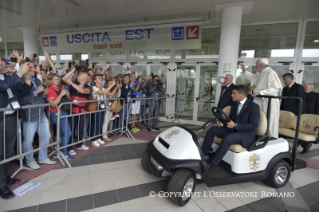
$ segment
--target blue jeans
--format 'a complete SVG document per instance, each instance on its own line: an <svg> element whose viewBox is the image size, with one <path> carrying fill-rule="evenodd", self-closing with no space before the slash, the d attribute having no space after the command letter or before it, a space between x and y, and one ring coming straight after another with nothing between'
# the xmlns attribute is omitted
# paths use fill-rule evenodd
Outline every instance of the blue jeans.
<svg viewBox="0 0 319 212"><path fill-rule="evenodd" d="M22 123L23 129L23 144L22 148L24 153L33 150L33 148L32 144L34 140L35 133L37 132L40 137L40 142L39 140L40 147L42 147L48 145L50 137L49 124L47 117L43 114L39 122L24 122ZM39 161L44 161L47 157L47 150L46 148L39 151L39 156L38 154ZM33 154L34 153L31 153L25 156L27 164L32 162L35 161Z"/></svg>
<svg viewBox="0 0 319 212"><path fill-rule="evenodd" d="M102 127L104 120L104 111L99 111L103 109L99 108L99 110L94 113L91 114L91 137L94 137L90 140L95 141L101 136L97 136L102 134Z"/></svg>
<svg viewBox="0 0 319 212"><path fill-rule="evenodd" d="M69 138L71 137L72 133L69 125L68 118L63 118L61 119L60 120L60 136L61 138L60 147L62 147L66 146L69 142ZM50 113L50 117L53 123L57 125L57 113ZM68 112L64 111L61 111L61 116L65 116L68 115ZM66 148L61 149L61 150L63 154L67 154L67 148ZM55 134L54 141L56 141L56 136Z"/></svg>

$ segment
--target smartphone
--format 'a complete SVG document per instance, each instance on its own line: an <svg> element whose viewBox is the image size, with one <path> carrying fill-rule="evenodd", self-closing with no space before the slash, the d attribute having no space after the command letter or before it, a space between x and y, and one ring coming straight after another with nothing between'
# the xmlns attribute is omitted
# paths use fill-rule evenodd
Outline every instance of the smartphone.
<svg viewBox="0 0 319 212"><path fill-rule="evenodd" d="M29 62L30 60L27 56L25 60L27 62Z"/></svg>
<svg viewBox="0 0 319 212"><path fill-rule="evenodd" d="M72 62L69 62L68 64L69 70L71 68L72 64Z"/></svg>
<svg viewBox="0 0 319 212"><path fill-rule="evenodd" d="M37 54L33 54L33 58L36 58L37 56Z"/></svg>
<svg viewBox="0 0 319 212"><path fill-rule="evenodd" d="M12 62L17 62L17 58L15 58L11 57L10 60Z"/></svg>
<svg viewBox="0 0 319 212"><path fill-rule="evenodd" d="M86 63L84 64L89 65L89 59L86 59Z"/></svg>
<svg viewBox="0 0 319 212"><path fill-rule="evenodd" d="M50 67L49 70L50 73L52 71L52 67Z"/></svg>

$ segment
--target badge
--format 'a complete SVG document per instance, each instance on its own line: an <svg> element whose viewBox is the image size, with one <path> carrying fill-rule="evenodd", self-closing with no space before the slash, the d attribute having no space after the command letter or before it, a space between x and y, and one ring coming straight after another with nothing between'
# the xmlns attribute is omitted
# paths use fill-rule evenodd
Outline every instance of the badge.
<svg viewBox="0 0 319 212"><path fill-rule="evenodd" d="M18 101L17 97L11 97L13 98L9 98L8 101L11 107L11 108L15 110L20 108L21 107Z"/></svg>
<svg viewBox="0 0 319 212"><path fill-rule="evenodd" d="M101 105L100 103L100 108L103 109L107 108L106 107L104 103L102 103Z"/></svg>

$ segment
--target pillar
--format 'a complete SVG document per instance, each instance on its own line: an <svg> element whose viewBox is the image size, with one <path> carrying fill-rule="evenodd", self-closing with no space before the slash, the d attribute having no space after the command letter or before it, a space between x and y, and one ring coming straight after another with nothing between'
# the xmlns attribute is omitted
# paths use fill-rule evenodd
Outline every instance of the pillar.
<svg viewBox="0 0 319 212"><path fill-rule="evenodd" d="M240 37L241 26L243 9L239 6L231 6L224 9L222 13L222 20L220 40L219 56L218 69L217 80L220 76L224 76L227 74L233 74L233 82L236 82L236 78L238 57L238 53ZM221 91L221 83L217 82L216 94L215 105L217 106L219 99Z"/></svg>
<svg viewBox="0 0 319 212"><path fill-rule="evenodd" d="M26 27L21 28L23 31L24 50L24 56L27 57L30 55L34 54L38 54L38 33L37 29Z"/></svg>

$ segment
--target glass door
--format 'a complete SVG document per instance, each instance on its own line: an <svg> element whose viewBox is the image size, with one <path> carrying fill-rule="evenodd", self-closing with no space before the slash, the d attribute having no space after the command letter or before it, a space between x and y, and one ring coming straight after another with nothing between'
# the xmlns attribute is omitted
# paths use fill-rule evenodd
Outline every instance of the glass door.
<svg viewBox="0 0 319 212"><path fill-rule="evenodd" d="M205 122L209 120L214 117L212 113L212 107L214 107L215 103L215 102L217 79L218 66L214 65L204 66L206 65L201 65L200 68L199 78L198 87L199 85L198 93L195 100L195 104L197 104L198 105L194 108L197 108L197 121L200 121Z"/></svg>
<svg viewBox="0 0 319 212"><path fill-rule="evenodd" d="M196 65L177 65L176 76L176 98L175 111L177 111L179 115L179 119L190 120L194 120L194 104L195 82L195 77Z"/></svg>
<svg viewBox="0 0 319 212"><path fill-rule="evenodd" d="M308 65L304 65L303 63L302 68L303 72L300 72L303 74L299 77L302 78L302 82L300 78L300 80L302 83L302 85L304 85L308 83L313 84L314 88L313 87L313 91L319 93L319 64Z"/></svg>

